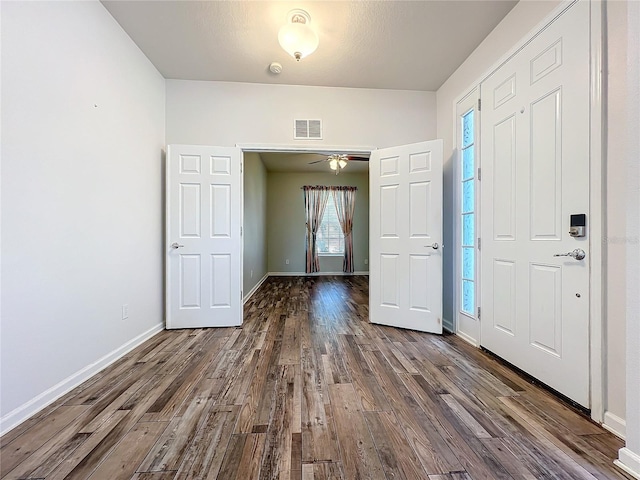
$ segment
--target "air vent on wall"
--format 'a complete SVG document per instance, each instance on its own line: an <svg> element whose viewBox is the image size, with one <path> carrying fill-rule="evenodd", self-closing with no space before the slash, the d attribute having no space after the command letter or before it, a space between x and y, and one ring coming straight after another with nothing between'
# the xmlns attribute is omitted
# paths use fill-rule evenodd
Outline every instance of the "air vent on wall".
<svg viewBox="0 0 640 480"><path fill-rule="evenodd" d="M294 139L322 139L322 120L317 120L295 119L294 122Z"/></svg>

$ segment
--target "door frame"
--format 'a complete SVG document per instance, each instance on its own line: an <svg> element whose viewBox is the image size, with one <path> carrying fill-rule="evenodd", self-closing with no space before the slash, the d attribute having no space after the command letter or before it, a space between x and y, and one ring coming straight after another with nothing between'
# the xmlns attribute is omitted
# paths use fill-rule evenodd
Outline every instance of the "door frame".
<svg viewBox="0 0 640 480"><path fill-rule="evenodd" d="M604 50L603 23L605 19L604 10L605 6L603 0L571 0L558 6L478 78L462 91L465 92L455 98L452 105L453 119L454 170L458 162L457 138L458 120L456 111L458 103L478 88L482 99L481 84L491 75L519 52L553 22L579 1L588 2L590 13L590 119L590 137L589 141L590 155L590 194L589 245L590 271L589 276L590 294L589 317L589 393L591 418L601 424L604 420L606 359L605 358L605 326L604 321L606 304L603 275L606 270L606 261L602 240L606 234L604 219L606 208L606 199L604 195L604 183L606 179L606 144L604 140L604 89ZM461 194L457 181L453 189L456 220L460 212L456 197ZM459 279L459 263L455 254L453 258L454 277L456 292ZM460 337L476 346L481 344L480 329L478 324L477 338ZM457 310L457 293L454 297L454 313ZM476 206L478 212L483 211L479 202ZM481 289L480 278L478 277L477 289ZM453 234L458 236L457 222ZM476 221L476 228L479 227L480 217ZM454 331L458 328L454 318ZM477 129L483 128L479 121ZM453 177L457 180L457 169Z"/></svg>
<svg viewBox="0 0 640 480"><path fill-rule="evenodd" d="M257 153L265 152L300 153L330 154L335 153L350 155L369 155L373 150L377 150L379 147L371 146L357 146L335 145L306 145L284 144L263 144L241 143L234 146L240 148L243 154L252 152Z"/></svg>
<svg viewBox="0 0 640 480"><path fill-rule="evenodd" d="M239 143L234 146L241 149L242 157L241 182L244 187L244 153L251 153L272 152L277 153L310 153L328 155L337 153L341 154L358 156L359 155L370 155L372 151L377 150L379 147L371 146L322 145L321 144L315 145L306 143L302 145L290 144L254 143ZM244 233L243 231L241 254L244 263ZM243 268L242 266L240 281L243 289L244 285ZM243 227L244 225L244 196L243 194L242 203ZM249 299L244 297L248 293L243 292L243 304Z"/></svg>

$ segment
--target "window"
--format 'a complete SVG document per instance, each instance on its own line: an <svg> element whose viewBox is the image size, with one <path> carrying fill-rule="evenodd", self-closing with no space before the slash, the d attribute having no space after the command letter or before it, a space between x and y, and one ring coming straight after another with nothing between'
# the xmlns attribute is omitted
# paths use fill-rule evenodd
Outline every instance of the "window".
<svg viewBox="0 0 640 480"><path fill-rule="evenodd" d="M461 284L460 307L461 312L474 316L475 296L475 234L474 230L475 224L475 149L474 140L475 136L474 119L474 111L473 109L461 116L462 126L462 139L460 147L461 153L460 157L461 163L460 168L461 174L460 178L461 206L461 263Z"/></svg>
<svg viewBox="0 0 640 480"><path fill-rule="evenodd" d="M344 238L340 224L338 220L337 213L333 197L330 193L327 203L322 221L316 238L317 242L317 251L319 255L344 254Z"/></svg>

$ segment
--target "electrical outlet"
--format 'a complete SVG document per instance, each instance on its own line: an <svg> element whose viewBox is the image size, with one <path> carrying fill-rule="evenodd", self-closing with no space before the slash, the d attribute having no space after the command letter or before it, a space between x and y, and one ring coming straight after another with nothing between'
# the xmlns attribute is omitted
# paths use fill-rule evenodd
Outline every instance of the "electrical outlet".
<svg viewBox="0 0 640 480"><path fill-rule="evenodd" d="M364 259L364 264L367 265L368 265L368 259Z"/></svg>
<svg viewBox="0 0 640 480"><path fill-rule="evenodd" d="M285 262L286 265L289 265L290 262L289 259L286 259Z"/></svg>
<svg viewBox="0 0 640 480"><path fill-rule="evenodd" d="M124 304L123 306L122 304L122 320L124 320L128 318L129 316L129 306L128 304Z"/></svg>
<svg viewBox="0 0 640 480"><path fill-rule="evenodd" d="M254 273L252 269L250 272L250 278L253 278Z"/></svg>

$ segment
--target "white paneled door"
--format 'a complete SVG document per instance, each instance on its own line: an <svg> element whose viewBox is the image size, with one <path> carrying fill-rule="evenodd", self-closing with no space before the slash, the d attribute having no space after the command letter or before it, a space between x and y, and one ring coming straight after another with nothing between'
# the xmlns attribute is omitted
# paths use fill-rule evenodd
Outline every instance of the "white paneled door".
<svg viewBox="0 0 640 480"><path fill-rule="evenodd" d="M242 153L239 148L169 145L167 155L167 176L166 199L167 206L166 261L166 328L193 328L240 325L242 321L241 283L242 257L241 227L242 223L242 182L241 167Z"/></svg>
<svg viewBox="0 0 640 480"><path fill-rule="evenodd" d="M441 139L372 151L370 162L370 320L374 323L435 333L442 333L442 163L443 147Z"/></svg>
<svg viewBox="0 0 640 480"><path fill-rule="evenodd" d="M571 214L586 214L589 218L589 54L589 4L581 0L537 36L516 55L481 84L481 207L483 212L481 224L481 345L583 406L589 408L589 237L575 238L569 235Z"/></svg>

